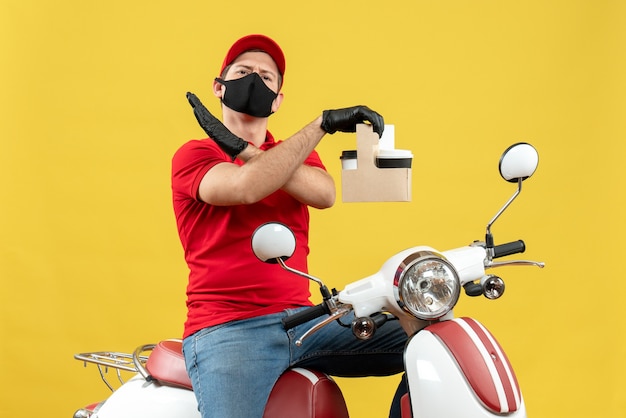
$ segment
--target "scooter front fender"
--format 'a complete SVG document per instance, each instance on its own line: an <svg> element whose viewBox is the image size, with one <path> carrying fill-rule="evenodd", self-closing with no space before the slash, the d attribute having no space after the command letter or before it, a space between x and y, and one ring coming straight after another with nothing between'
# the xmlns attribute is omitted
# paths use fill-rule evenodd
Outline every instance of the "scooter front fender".
<svg viewBox="0 0 626 418"><path fill-rule="evenodd" d="M404 358L413 418L458 418L475 418L498 417L522 418L526 417L525 407L520 389L512 368L503 350L488 330L478 322L470 318L457 318L452 320L439 322L425 328L411 337L406 347Z"/></svg>
<svg viewBox="0 0 626 418"><path fill-rule="evenodd" d="M193 391L187 389L162 385L156 382L147 382L141 375L136 375L119 388L107 399L93 418L201 418L197 408L197 402Z"/></svg>

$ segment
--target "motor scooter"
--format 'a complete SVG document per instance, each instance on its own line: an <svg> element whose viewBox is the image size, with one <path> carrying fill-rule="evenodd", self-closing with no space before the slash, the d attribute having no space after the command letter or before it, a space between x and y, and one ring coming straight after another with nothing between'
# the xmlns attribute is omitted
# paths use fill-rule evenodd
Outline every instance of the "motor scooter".
<svg viewBox="0 0 626 418"><path fill-rule="evenodd" d="M277 223L262 224L252 236L252 247L257 258L318 283L323 302L285 318L282 324L288 329L315 319L325 317L298 338L296 345L306 344L307 337L327 325L354 313L354 319L349 326L356 339L367 340L390 319L398 320L409 337L403 353L408 392L402 399L402 418L445 418L526 417L524 399L513 369L504 351L495 338L479 321L468 317L454 317L453 311L462 291L469 296L483 296L492 300L501 297L505 289L504 281L498 276L485 273L489 269L512 265L544 267L544 263L526 260L494 261L499 258L524 252L526 247L522 240L496 245L490 228L522 191L522 182L534 173L538 164L537 150L529 143L518 143L507 148L500 158L499 169L503 179L518 185L515 193L488 223L484 241L475 241L465 246L442 252L426 245L409 248L390 257L375 274L348 284L342 291L329 290L322 280L288 266L287 262L295 249L295 236L288 226ZM75 412L74 418L196 418L200 416L182 355L180 340L165 340L155 344L141 345L133 353L95 352L76 354L75 358L87 364L95 364L103 381L114 392L108 399L84 407ZM348 411L342 393L333 378L316 370L293 368L284 372L272 389L263 418L348 418ZM109 369L114 369L120 384L116 389L107 379ZM124 371L133 376L126 380L122 377Z"/></svg>

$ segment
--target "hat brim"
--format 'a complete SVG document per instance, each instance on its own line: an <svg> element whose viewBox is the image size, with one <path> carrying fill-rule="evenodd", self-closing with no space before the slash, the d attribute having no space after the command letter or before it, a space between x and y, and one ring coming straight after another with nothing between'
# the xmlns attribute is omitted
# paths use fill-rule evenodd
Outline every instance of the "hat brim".
<svg viewBox="0 0 626 418"><path fill-rule="evenodd" d="M220 72L220 75L227 66L231 64L238 56L247 51L254 50L260 50L269 54L276 64L281 76L284 76L285 70L285 58L282 50L276 42L267 36L258 34L253 34L242 37L233 44L229 50L223 62Z"/></svg>

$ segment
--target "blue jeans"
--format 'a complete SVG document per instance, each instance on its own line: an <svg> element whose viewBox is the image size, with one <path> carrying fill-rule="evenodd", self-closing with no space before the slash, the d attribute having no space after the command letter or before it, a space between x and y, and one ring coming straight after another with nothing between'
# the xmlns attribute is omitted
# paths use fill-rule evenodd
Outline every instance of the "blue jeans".
<svg viewBox="0 0 626 418"><path fill-rule="evenodd" d="M332 375L346 377L392 375L403 371L403 351L407 338L398 321L390 321L380 328L370 341L357 341L349 328L345 328L335 322L323 328L304 341L300 348L295 345L295 340L320 319L315 320L287 331L282 327L281 318L298 310L288 310L280 313L222 324L204 329L186 338L183 343L186 365L198 402L198 406L203 418L225 418L232 417L261 418L272 387L281 374L290 367L309 367ZM349 324L353 318L345 317L342 322ZM400 388L398 396L407 390Z"/></svg>

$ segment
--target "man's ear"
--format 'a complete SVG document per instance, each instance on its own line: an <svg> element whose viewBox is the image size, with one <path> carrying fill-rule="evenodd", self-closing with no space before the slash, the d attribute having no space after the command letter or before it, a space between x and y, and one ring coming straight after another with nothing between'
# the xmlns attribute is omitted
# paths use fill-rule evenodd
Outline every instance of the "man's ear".
<svg viewBox="0 0 626 418"><path fill-rule="evenodd" d="M279 108L284 98L284 96L282 92L279 92L277 96L272 103L272 113L275 113Z"/></svg>
<svg viewBox="0 0 626 418"><path fill-rule="evenodd" d="M213 83L213 92L215 96L221 99L224 97L226 86L214 80Z"/></svg>

